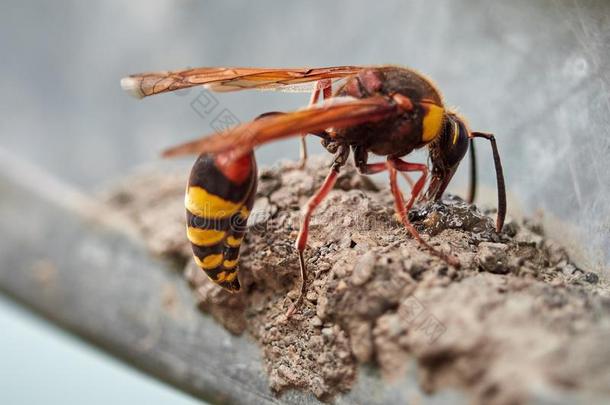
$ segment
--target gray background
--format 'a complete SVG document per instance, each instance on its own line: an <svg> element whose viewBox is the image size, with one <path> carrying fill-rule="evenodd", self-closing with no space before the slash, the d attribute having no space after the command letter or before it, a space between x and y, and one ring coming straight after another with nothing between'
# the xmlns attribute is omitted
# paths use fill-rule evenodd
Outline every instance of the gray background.
<svg viewBox="0 0 610 405"><path fill-rule="evenodd" d="M529 214L541 208L547 217L557 217L569 225L554 229L554 236L567 242L574 238L585 248L580 263L591 270L602 270L610 257L610 211L609 198L610 108L610 3L603 1L461 1L291 2L107 1L102 3L70 1L36 2L11 0L0 3L0 147L51 172L67 182L92 192L141 164L152 162L163 147L210 132L211 116L200 116L189 106L199 91L159 96L138 102L122 94L118 82L123 75L136 72L199 66L235 65L258 66L321 66L351 64L403 64L425 72L437 82L449 105L457 106L475 129L496 132L514 208L519 205ZM71 388L70 376L88 376L101 396L116 403L117 373L101 373L96 358L86 366L76 362L72 371L45 374L47 384L36 370L66 361L70 354L59 355L51 341L65 338L0 303L0 318L7 328L31 327L39 331L39 340L7 344L7 334L0 334L0 358L31 359L0 363L0 403L37 403L27 390L4 390L2 385L21 386L34 383L48 396ZM294 109L306 103L307 95L251 92L218 95L218 102L244 122L265 111ZM262 163L298 156L297 141L287 141L263 147L257 155ZM493 169L487 144L478 147L483 182L493 188ZM141 380L142 395L161 389ZM452 190L461 191L465 183L463 168ZM172 401L190 401L178 395ZM36 346L44 355L30 350Z"/></svg>

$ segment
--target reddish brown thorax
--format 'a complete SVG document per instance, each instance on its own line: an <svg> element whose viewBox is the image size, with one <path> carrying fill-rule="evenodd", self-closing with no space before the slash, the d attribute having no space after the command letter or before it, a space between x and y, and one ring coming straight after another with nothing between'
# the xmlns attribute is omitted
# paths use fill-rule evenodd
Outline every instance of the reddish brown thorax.
<svg viewBox="0 0 610 405"><path fill-rule="evenodd" d="M229 153L220 153L215 158L215 163L217 167L223 174L223 175L236 184L240 184L247 180L250 176L253 165L253 153L246 154L236 159L232 159Z"/></svg>
<svg viewBox="0 0 610 405"><path fill-rule="evenodd" d="M358 98L363 98L367 96L370 96L382 90L383 84L382 78L378 71L367 69L362 71L355 77L349 80L346 84L346 94Z"/></svg>

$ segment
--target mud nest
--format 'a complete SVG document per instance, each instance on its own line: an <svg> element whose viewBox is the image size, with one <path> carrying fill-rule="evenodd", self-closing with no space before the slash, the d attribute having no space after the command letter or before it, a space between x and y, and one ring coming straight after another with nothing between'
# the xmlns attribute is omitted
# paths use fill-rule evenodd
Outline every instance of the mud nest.
<svg viewBox="0 0 610 405"><path fill-rule="evenodd" d="M153 170L130 177L115 189L107 202L133 220L153 252L176 260L197 297L200 309L212 316L233 334L249 333L261 346L272 389L278 392L291 388L310 391L323 400L350 389L357 376L357 366L363 362L378 366L383 377L391 379L404 375L411 358L417 360L420 385L428 392L447 387L464 388L476 403L522 403L535 391L567 392L575 390L606 394L610 393L610 290L604 280L573 265L564 248L546 238L539 221L508 219L502 234L494 232L493 212L484 212L456 197L447 197L442 201L412 210L410 217L427 241L437 249L457 255L463 267L455 270L420 247L396 220L388 187L376 184L347 166L333 190L313 216L306 258L309 274L308 294L300 311L287 321L284 316L299 287L299 269L294 243L299 225L299 210L327 175L328 161L312 158L304 172L287 163L261 170L257 198L240 259L241 294L229 294L215 285L192 262L190 248L185 235L183 196L188 170L167 171Z"/></svg>

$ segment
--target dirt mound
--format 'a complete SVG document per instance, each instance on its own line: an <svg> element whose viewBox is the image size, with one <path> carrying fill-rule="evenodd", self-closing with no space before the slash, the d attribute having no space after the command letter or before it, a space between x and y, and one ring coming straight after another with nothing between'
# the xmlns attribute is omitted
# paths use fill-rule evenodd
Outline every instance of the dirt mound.
<svg viewBox="0 0 610 405"><path fill-rule="evenodd" d="M199 301L200 310L210 314L234 334L249 333L261 346L273 389L280 392L289 388L308 390L321 399L349 389L357 376L358 363L375 363L387 379L402 375L411 357L418 361L421 385L429 391L448 386L464 387L477 403L503 404L523 402L533 394L548 391L551 395L575 389L602 394L610 394L610 289L597 275L577 268L559 245L545 238L540 222L530 220L521 222L509 219L502 234L495 234L491 212L484 213L454 196L411 212L410 216L428 241L439 249L458 255L462 269L453 269L421 248L395 219L391 195L387 187L377 186L348 166L328 198L314 214L306 257L310 277L307 297L301 310L288 320L283 317L298 289L298 263L294 245L299 223L299 211L327 174L327 161L312 159L304 172L287 163L261 172L258 196L242 251L239 276L243 291L233 296L214 285L191 261L190 247L184 233L183 193L187 174L153 172L136 175L117 188L107 201L132 219L153 251L178 260Z"/></svg>

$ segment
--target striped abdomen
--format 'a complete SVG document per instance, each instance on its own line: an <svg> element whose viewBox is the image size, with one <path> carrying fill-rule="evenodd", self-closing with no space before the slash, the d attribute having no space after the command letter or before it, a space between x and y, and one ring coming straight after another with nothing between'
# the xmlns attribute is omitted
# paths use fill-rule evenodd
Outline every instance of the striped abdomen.
<svg viewBox="0 0 610 405"><path fill-rule="evenodd" d="M187 236L191 243L196 264L203 269L210 279L227 290L235 292L241 288L237 278L239 250L246 228L247 220L254 201L257 180L255 154L251 153L233 161L225 155L217 155L203 154L199 156L192 169L186 192L185 201L187 220Z"/></svg>

